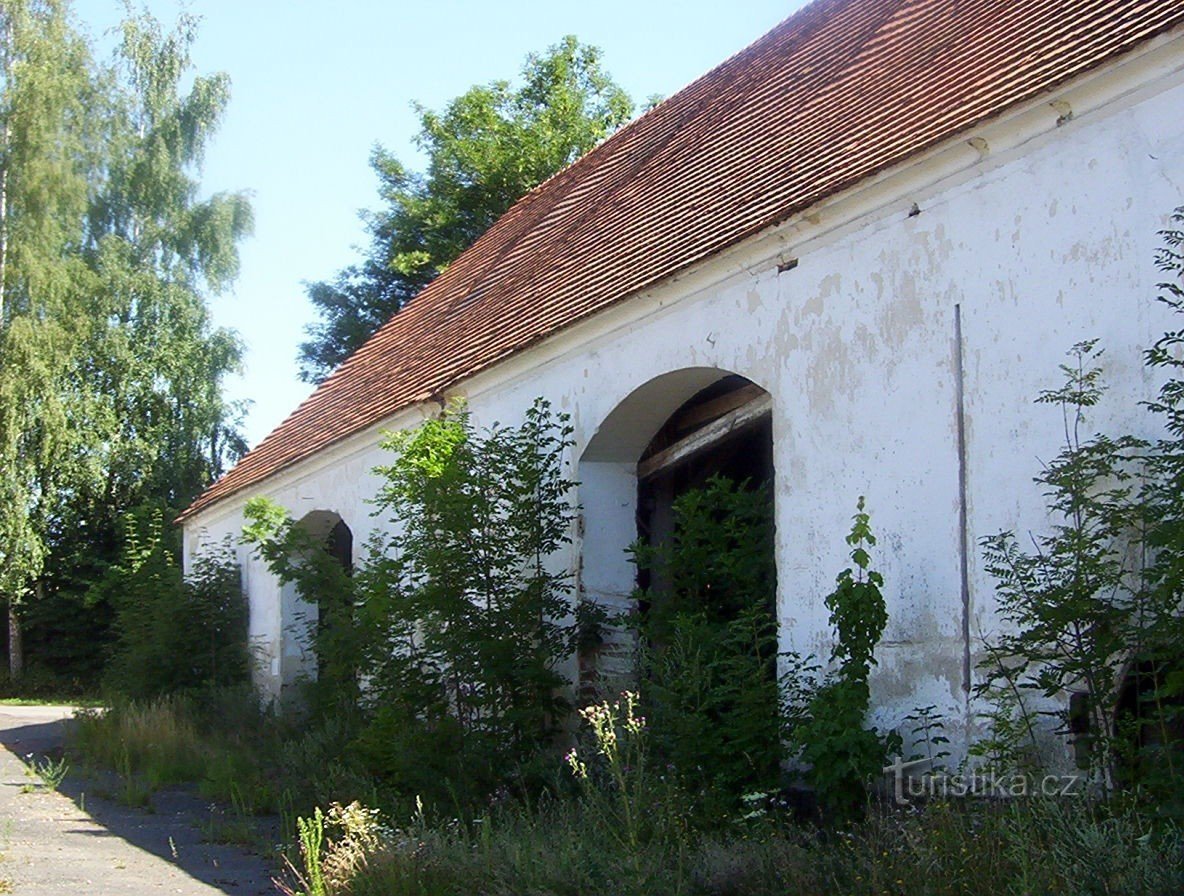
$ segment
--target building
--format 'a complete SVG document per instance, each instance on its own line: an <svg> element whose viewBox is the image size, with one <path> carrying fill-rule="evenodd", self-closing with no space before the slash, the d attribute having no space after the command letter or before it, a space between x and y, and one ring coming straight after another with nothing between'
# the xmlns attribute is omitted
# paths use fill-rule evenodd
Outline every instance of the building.
<svg viewBox="0 0 1184 896"><path fill-rule="evenodd" d="M1184 3L1174 0L818 0L531 192L183 515L187 561L208 541L239 533L248 498L269 495L350 559L368 535L382 431L414 426L453 397L464 397L478 423L516 422L537 395L572 414L583 521L566 562L579 571L580 600L627 603L635 576L623 549L636 537L639 494L659 506L671 472L688 458L710 466L729 439L747 439L742 455L767 450L776 501L779 636L785 649L826 653L830 637L822 598L846 561L843 540L857 496L868 496L891 617L872 684L878 722L891 725L919 705L972 725L970 688L980 635L994 626L994 584L983 570L976 539L1006 529L1042 528L1048 521L1033 476L1064 440L1059 413L1032 404L1040 390L1060 385L1059 363L1072 343L1099 336L1106 346L1109 393L1092 420L1098 429L1152 434L1153 419L1136 405L1155 389L1139 355L1169 324L1155 300L1157 233L1184 199ZM303 608L242 548L260 686L273 695L309 667L290 631Z"/></svg>

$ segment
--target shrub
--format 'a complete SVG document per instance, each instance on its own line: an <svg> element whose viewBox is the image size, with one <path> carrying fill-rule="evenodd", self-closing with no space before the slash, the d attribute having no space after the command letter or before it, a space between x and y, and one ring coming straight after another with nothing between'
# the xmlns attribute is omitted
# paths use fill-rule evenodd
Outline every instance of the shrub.
<svg viewBox="0 0 1184 896"><path fill-rule="evenodd" d="M814 788L820 803L832 820L841 821L857 815L866 800L870 781L881 772L886 755L899 748L899 736L885 736L865 727L870 701L869 677L876 647L889 618L881 589L883 577L870 567L868 548L876 544L862 496L858 500L852 531L846 538L854 568L844 569L837 577L835 590L824 599L836 637L830 660L838 667L817 686L811 681L818 665L793 655L788 658L785 689L790 742L806 765L806 776Z"/></svg>
<svg viewBox="0 0 1184 896"><path fill-rule="evenodd" d="M1044 488L1050 514L1056 522L1049 533L1033 535L1034 550L1023 550L1014 533L1004 532L982 539L987 568L996 579L1003 632L988 641L978 695L987 699L995 733L980 751L1015 759L1020 740L1035 741L1034 712L1027 698L1034 694L1054 704L1060 733L1072 736L1079 763L1088 768L1097 787L1106 792L1123 783L1148 787L1158 798L1179 804L1179 781L1184 769L1180 724L1184 685L1178 650L1184 630L1180 604L1184 590L1184 415L1184 361L1178 357L1184 330L1167 331L1145 355L1145 365L1167 375L1154 400L1144 403L1163 423L1165 436L1154 443L1129 436L1084 435L1088 414L1104 394L1102 352L1092 340L1072 347L1062 388L1043 392L1036 401L1058 407L1064 418L1065 444L1035 480ZM1171 280L1162 284L1160 300L1176 313L1184 313L1184 286L1179 281L1184 268L1184 230L1169 230L1158 261ZM1184 224L1184 210L1177 210L1173 221Z"/></svg>
<svg viewBox="0 0 1184 896"><path fill-rule="evenodd" d="M396 788L444 802L466 802L517 776L550 743L569 710L559 665L572 654L577 628L569 624L571 575L551 569L551 556L570 540L574 513L564 467L571 429L540 399L527 411L522 424L477 431L463 407L457 406L414 430L389 436L384 445L395 457L378 471L385 481L375 503L390 522L388 533L376 536L368 546L367 561L347 580L333 579L317 552L301 542L300 528L271 507L252 501L247 510L253 521L244 533L280 578L295 582L308 602L324 603L327 586L349 594L335 626L317 635L316 648L323 667L340 670L328 677L342 703L360 707L364 719L351 747L374 774Z"/></svg>
<svg viewBox="0 0 1184 896"><path fill-rule="evenodd" d="M247 604L240 585L239 571L229 540L199 556L189 576L183 578L159 511L153 511L145 521L129 520L128 544L119 563L110 570L96 589L116 607L116 643L103 681L108 688L127 697L146 698L192 688L237 685L247 682L249 670L247 640Z"/></svg>
<svg viewBox="0 0 1184 896"><path fill-rule="evenodd" d="M752 488L715 476L703 487L683 494L673 503L674 531L668 542L655 545L639 543L632 548L635 563L663 585L637 593L643 609L636 619L641 647L639 675L643 704L658 761L670 765L685 791L699 795L703 817L717 817L737 809L744 793L778 787L781 725L776 673L777 639L772 499L767 486Z"/></svg>

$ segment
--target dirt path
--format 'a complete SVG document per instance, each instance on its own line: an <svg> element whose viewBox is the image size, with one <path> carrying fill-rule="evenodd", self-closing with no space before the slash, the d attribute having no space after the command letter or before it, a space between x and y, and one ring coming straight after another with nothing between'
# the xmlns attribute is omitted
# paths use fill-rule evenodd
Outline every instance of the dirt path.
<svg viewBox="0 0 1184 896"><path fill-rule="evenodd" d="M95 796L93 783L70 775L57 792L22 793L30 780L20 759L30 754L59 754L71 708L0 706L0 862L0 891L25 896L76 896L83 894L114 896L166 893L187 896L262 896L276 892L270 881L272 870L263 859L239 847L208 843L203 833L213 832L208 807L197 796L181 791L156 793L152 812L135 810Z"/></svg>

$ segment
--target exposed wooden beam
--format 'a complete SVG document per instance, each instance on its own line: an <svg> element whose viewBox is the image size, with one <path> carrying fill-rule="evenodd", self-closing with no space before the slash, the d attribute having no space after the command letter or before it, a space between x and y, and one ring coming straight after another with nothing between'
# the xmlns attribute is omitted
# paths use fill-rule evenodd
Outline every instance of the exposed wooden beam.
<svg viewBox="0 0 1184 896"><path fill-rule="evenodd" d="M727 437L757 422L771 411L772 400L770 395L765 394L727 413L705 426L638 464L637 474L639 480L644 480L717 443Z"/></svg>
<svg viewBox="0 0 1184 896"><path fill-rule="evenodd" d="M749 384L692 408L674 421L679 431L686 431L723 415L765 394L764 390L755 384Z"/></svg>

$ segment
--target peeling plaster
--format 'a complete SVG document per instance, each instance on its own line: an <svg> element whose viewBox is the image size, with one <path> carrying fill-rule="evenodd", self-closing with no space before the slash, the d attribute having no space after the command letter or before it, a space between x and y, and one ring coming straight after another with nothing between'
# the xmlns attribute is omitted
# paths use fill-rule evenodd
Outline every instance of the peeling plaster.
<svg viewBox="0 0 1184 896"><path fill-rule="evenodd" d="M892 208L875 207L828 238L800 245L793 229L776 251L801 263L778 276L755 248L736 250L716 277L686 272L681 293L633 300L648 310L626 325L606 312L568 339L542 344L512 363L535 358L538 366L470 394L474 422L515 421L536 396L545 395L574 418L577 460L626 396L673 371L710 367L747 376L772 394L781 647L827 657L831 638L822 599L848 561L844 541L857 495L865 494L880 544L874 556L891 610L889 637L872 680L878 718L897 721L917 706L932 704L960 720L974 717L963 685L955 381L951 349L954 304L962 308L970 640L993 626L994 585L983 572L976 541L998 530L1040 528L1045 522L1042 496L1031 478L1060 445L1060 418L1032 401L1040 390L1057 385L1057 367L1070 344L1095 335L1106 338L1110 390L1094 417L1097 428L1154 436L1149 418L1136 404L1152 386L1139 363L1139 351L1166 328L1167 316L1156 304L1155 234L1173 204L1167 185L1184 182L1184 88L1177 84L1158 94L1124 99L1104 114L1079 114L1053 135L1015 150L993 136L988 157L984 140L977 173L926 186ZM329 455L334 463L287 475L219 505L186 528L186 555L191 560L202 535L213 542L242 528L241 504L253 493L266 494L300 515L312 508L339 510L362 545L377 522L368 516L377 481L370 470L385 459L376 445ZM577 470L586 525L562 560L580 571L582 585L625 600L632 573L619 551L634 538L629 458L602 458ZM239 553L251 602L251 636L267 659L279 644L278 586L244 548ZM255 673L259 684L274 687L274 673L266 660ZM1065 177L1095 167L1107 176ZM925 211L916 218L904 217L914 200Z"/></svg>

